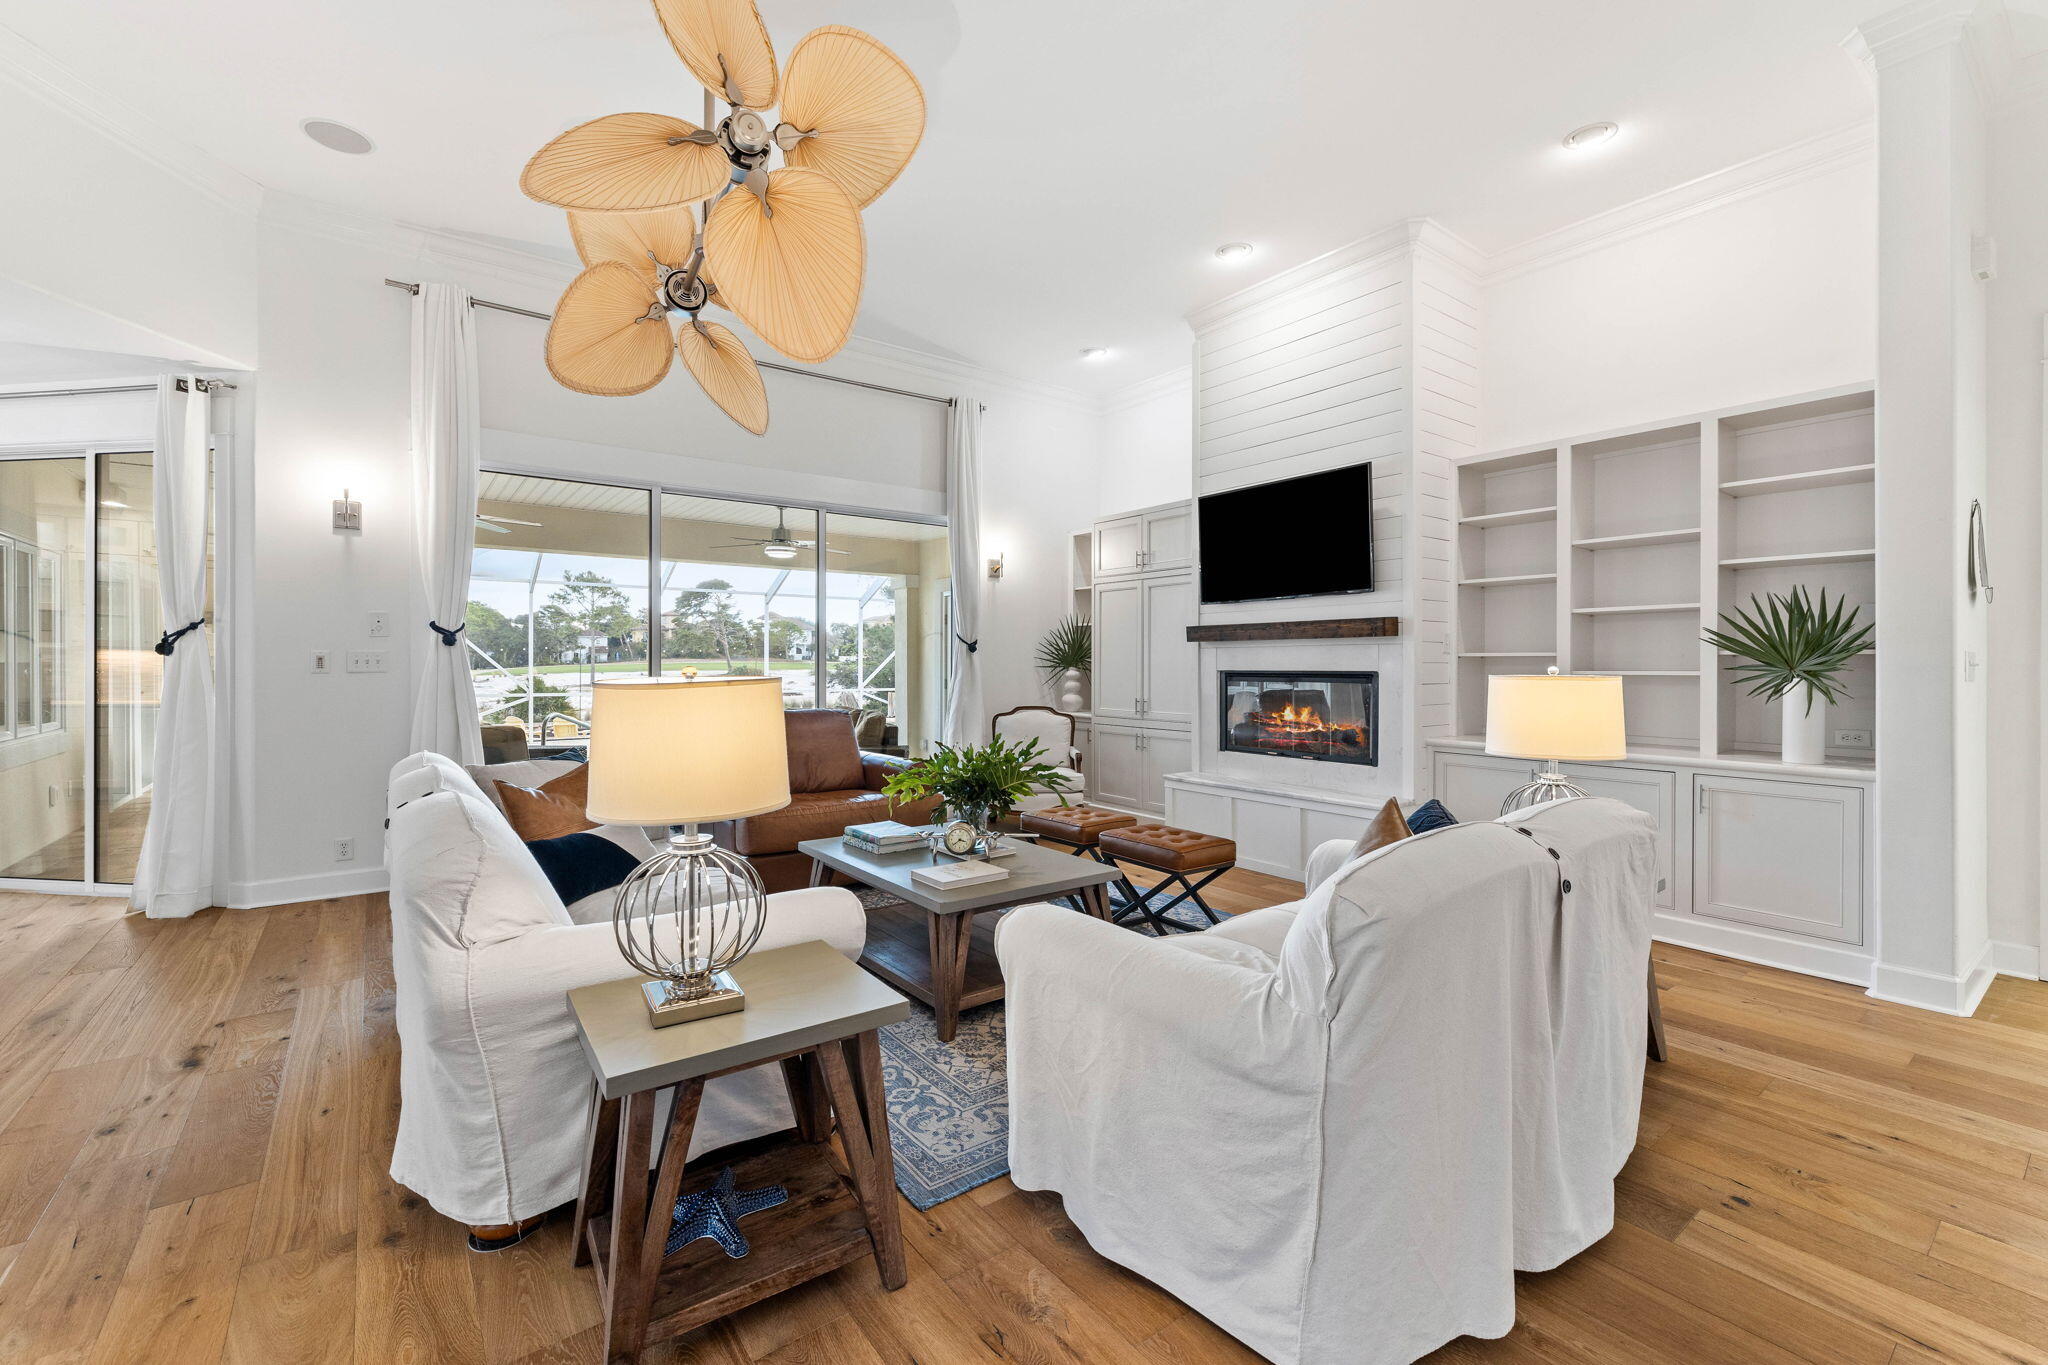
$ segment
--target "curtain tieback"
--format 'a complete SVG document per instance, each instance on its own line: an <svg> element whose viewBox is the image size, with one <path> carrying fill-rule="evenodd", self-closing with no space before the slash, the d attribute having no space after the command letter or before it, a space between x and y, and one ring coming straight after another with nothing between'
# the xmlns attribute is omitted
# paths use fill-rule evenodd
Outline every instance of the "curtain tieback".
<svg viewBox="0 0 2048 1365"><path fill-rule="evenodd" d="M978 640L970 640L956 633L955 637L957 641L963 645L970 654L977 652L978 648Z"/></svg>
<svg viewBox="0 0 2048 1365"><path fill-rule="evenodd" d="M178 640L187 634L201 627L204 623L203 618L194 621L175 631L165 631L153 649L157 655L168 657L173 654Z"/></svg>
<svg viewBox="0 0 2048 1365"><path fill-rule="evenodd" d="M458 642L458 637L466 628L466 622L451 630L440 626L436 621L431 620L427 623L431 629L439 635L441 643L445 646L452 647L456 646Z"/></svg>

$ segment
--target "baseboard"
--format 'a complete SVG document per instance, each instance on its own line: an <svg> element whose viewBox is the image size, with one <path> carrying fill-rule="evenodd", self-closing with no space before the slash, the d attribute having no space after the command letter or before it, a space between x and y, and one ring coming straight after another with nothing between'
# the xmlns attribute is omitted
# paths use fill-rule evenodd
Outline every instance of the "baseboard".
<svg viewBox="0 0 2048 1365"><path fill-rule="evenodd" d="M1965 972L1955 975L1934 973L1882 963L1874 964L1868 994L1873 998L1967 1018L1973 1014L1996 975L1994 964L1994 944L1987 942L1975 963Z"/></svg>
<svg viewBox="0 0 2048 1365"><path fill-rule="evenodd" d="M2005 941L1993 941L1991 945L1995 970L1998 974L2039 981L2041 956L2040 950L2031 945Z"/></svg>
<svg viewBox="0 0 2048 1365"><path fill-rule="evenodd" d="M1760 965L1865 987L1871 980L1871 959L1859 949L1783 939L1765 932L1734 925L1716 924L1660 910L1653 917L1653 936L1656 940Z"/></svg>
<svg viewBox="0 0 2048 1365"><path fill-rule="evenodd" d="M223 903L231 908L256 908L383 892L388 889L388 874L383 866L336 872L230 884Z"/></svg>

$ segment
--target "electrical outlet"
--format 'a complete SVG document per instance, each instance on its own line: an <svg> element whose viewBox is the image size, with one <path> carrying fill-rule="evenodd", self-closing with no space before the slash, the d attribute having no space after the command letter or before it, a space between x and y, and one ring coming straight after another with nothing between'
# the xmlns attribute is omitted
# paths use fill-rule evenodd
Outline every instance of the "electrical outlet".
<svg viewBox="0 0 2048 1365"><path fill-rule="evenodd" d="M329 652L325 650L315 650L311 656L310 673L317 675L326 675L331 673L331 657Z"/></svg>
<svg viewBox="0 0 2048 1365"><path fill-rule="evenodd" d="M355 857L355 840L351 837L334 839L334 861L352 861Z"/></svg>
<svg viewBox="0 0 2048 1365"><path fill-rule="evenodd" d="M349 651L346 656L346 671L352 674L361 673L382 673L387 671L387 655L382 651Z"/></svg>
<svg viewBox="0 0 2048 1365"><path fill-rule="evenodd" d="M370 638L387 638L390 634L390 621L389 614L384 612L373 612L368 614L367 623L367 633Z"/></svg>
<svg viewBox="0 0 2048 1365"><path fill-rule="evenodd" d="M1838 729L1833 732L1833 742L1837 748L1872 748L1872 738L1870 730L1858 729Z"/></svg>

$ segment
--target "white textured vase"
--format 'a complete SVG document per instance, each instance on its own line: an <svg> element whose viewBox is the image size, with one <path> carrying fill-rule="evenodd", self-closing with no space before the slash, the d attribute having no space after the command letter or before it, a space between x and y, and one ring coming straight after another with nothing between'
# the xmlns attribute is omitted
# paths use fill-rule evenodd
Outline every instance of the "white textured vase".
<svg viewBox="0 0 2048 1365"><path fill-rule="evenodd" d="M1079 711L1083 702L1083 676L1079 669L1068 669L1062 675L1060 684L1059 701L1061 709L1070 712Z"/></svg>
<svg viewBox="0 0 2048 1365"><path fill-rule="evenodd" d="M1810 685L1801 682L1781 699L1782 715L1782 761L1791 764L1819 765L1825 761L1825 730L1827 702L1813 693Z"/></svg>

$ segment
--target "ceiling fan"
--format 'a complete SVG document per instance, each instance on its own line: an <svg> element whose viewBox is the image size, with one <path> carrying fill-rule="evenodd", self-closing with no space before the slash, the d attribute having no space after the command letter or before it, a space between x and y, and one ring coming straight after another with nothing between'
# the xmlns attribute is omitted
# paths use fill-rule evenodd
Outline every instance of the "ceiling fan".
<svg viewBox="0 0 2048 1365"><path fill-rule="evenodd" d="M792 537L784 524L785 510L778 507L778 522L775 532L771 537L763 539L742 538L736 543L710 547L714 549L738 549L759 547L765 556L772 559L786 560L795 558L801 550L818 548L816 540L802 540ZM851 552L841 549L827 549L826 553L844 555Z"/></svg>
<svg viewBox="0 0 2048 1365"><path fill-rule="evenodd" d="M488 514L476 513L475 518L476 529L500 534L510 534L513 526L539 528L543 523Z"/></svg>
<svg viewBox="0 0 2048 1365"><path fill-rule="evenodd" d="M708 306L729 309L771 347L796 361L817 364L839 351L851 333L864 280L865 242L860 212L894 182L921 141L926 112L922 87L897 55L865 32L837 25L817 28L798 42L781 74L754 0L652 0L673 50L704 89L703 126L653 112L609 115L567 130L536 153L522 172L521 187L530 197L567 209L572 238L585 269L563 294L549 329L545 358L557 382L579 392L618 397L644 392L665 377L677 352L710 398L748 432L765 433L769 410L759 367L732 330L701 315ZM772 125L765 115L780 98L780 119ZM765 168L776 150L784 164Z"/></svg>

